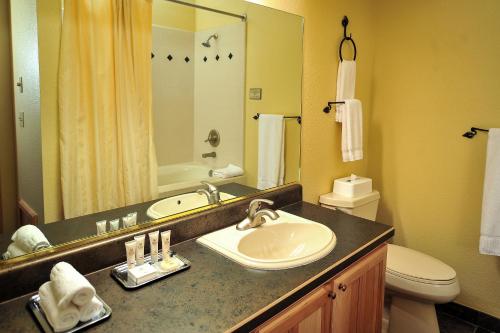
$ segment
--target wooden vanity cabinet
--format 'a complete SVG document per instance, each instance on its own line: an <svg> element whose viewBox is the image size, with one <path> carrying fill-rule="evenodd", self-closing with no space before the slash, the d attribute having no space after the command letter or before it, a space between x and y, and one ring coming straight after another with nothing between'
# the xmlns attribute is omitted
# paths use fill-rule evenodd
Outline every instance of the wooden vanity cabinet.
<svg viewBox="0 0 500 333"><path fill-rule="evenodd" d="M384 302L385 274L387 246L383 244L338 274L333 279L301 299L265 323L254 332L261 333L348 333L352 332L361 333L380 332L381 328Z"/></svg>

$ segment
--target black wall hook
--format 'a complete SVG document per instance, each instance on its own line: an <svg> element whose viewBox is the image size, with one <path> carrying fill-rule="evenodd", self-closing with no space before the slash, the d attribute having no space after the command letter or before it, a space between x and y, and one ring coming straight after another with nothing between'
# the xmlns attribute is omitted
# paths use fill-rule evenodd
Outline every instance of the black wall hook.
<svg viewBox="0 0 500 333"><path fill-rule="evenodd" d="M352 34L347 35L347 26L349 22L349 20L347 16L344 16L343 20L342 18L342 25L344 28L344 36L340 44L339 49L339 56L341 61L343 61L344 60L342 56L342 48L343 44L345 41L349 41L352 43L354 50L354 55L353 60L356 60L357 52L356 44L352 38Z"/></svg>
<svg viewBox="0 0 500 333"><path fill-rule="evenodd" d="M345 102L341 101L336 101L334 102L328 102L326 107L323 110L324 113L330 113L331 109L332 109L332 105L337 104L345 104Z"/></svg>

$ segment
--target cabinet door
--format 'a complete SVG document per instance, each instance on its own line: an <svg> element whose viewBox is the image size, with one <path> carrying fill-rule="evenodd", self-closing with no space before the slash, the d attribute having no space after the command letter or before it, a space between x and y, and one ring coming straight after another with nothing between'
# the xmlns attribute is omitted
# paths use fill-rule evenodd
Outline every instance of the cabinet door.
<svg viewBox="0 0 500 333"><path fill-rule="evenodd" d="M319 288L273 318L256 331L260 333L330 333L331 298L330 300L329 295L331 288L330 284Z"/></svg>
<svg viewBox="0 0 500 333"><path fill-rule="evenodd" d="M332 333L360 333L381 332L384 298L386 256L387 250L387 246L383 245L370 253L352 266L349 267L334 278L332 284L332 296L333 296L331 321L332 325Z"/></svg>

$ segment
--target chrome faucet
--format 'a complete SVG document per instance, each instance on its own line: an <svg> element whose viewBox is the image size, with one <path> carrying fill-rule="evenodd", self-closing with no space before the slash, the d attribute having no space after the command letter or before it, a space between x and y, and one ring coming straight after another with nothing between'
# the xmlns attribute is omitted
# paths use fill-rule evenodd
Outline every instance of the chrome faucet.
<svg viewBox="0 0 500 333"><path fill-rule="evenodd" d="M209 153L204 153L202 154L202 158L209 158L207 157L215 158L216 156L216 152L211 152Z"/></svg>
<svg viewBox="0 0 500 333"><path fill-rule="evenodd" d="M252 200L247 211L247 217L241 222L237 224L236 229L240 231L246 230L257 227L261 225L266 222L264 216L266 216L273 220L279 219L278 213L273 210L269 208L264 209L260 209L263 202L269 205L273 205L274 203L273 201L265 199L256 199Z"/></svg>
<svg viewBox="0 0 500 333"><path fill-rule="evenodd" d="M208 189L198 189L196 192L201 195L206 195L209 204L216 204L220 202L221 201L220 196L220 194L218 188L214 185L210 183L205 181L201 181L201 184L206 185Z"/></svg>

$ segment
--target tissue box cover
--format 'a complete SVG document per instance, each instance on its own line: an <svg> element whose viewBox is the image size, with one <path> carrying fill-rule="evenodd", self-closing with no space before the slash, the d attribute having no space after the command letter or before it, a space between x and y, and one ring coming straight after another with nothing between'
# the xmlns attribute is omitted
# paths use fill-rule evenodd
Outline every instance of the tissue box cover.
<svg viewBox="0 0 500 333"><path fill-rule="evenodd" d="M361 177L354 175L334 180L333 192L347 197L355 197L367 194L372 192L372 180L369 178Z"/></svg>

